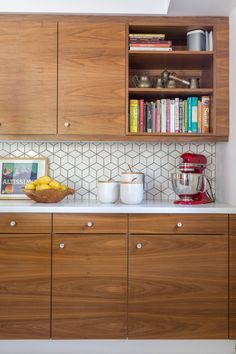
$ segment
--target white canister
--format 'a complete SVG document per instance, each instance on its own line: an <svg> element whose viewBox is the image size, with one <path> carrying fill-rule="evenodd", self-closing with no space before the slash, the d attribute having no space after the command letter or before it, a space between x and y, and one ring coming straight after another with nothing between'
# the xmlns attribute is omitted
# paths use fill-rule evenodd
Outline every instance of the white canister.
<svg viewBox="0 0 236 354"><path fill-rule="evenodd" d="M110 181L98 181L97 186L97 194L98 200L102 203L116 203L119 198L119 183L116 182L112 180Z"/></svg>
<svg viewBox="0 0 236 354"><path fill-rule="evenodd" d="M143 187L143 183L141 182L135 181L131 182L121 181L120 184L120 199L122 203L129 204L138 204L142 202L143 198L143 191L144 193Z"/></svg>
<svg viewBox="0 0 236 354"><path fill-rule="evenodd" d="M134 181L141 183L145 184L144 183L144 173L140 172L122 172L121 175L121 181L130 182L134 179L137 179Z"/></svg>

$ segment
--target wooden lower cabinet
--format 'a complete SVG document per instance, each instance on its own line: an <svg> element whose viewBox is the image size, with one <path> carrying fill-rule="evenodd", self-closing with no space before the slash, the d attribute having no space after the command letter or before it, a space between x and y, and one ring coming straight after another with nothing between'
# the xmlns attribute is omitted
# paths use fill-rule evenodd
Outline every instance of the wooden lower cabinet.
<svg viewBox="0 0 236 354"><path fill-rule="evenodd" d="M128 338L133 339L228 339L228 235L131 235L129 244L128 315Z"/></svg>
<svg viewBox="0 0 236 354"><path fill-rule="evenodd" d="M127 240L126 235L96 234L53 234L52 289L52 339L101 339L126 338L127 334L126 324L127 296L127 266L126 262L127 246Z"/></svg>
<svg viewBox="0 0 236 354"><path fill-rule="evenodd" d="M230 288L229 297L229 304L230 308L229 315L230 313L229 320L229 338L232 339L236 339L236 215L230 215L229 220L229 231L230 253L230 274L229 283L230 285L229 290Z"/></svg>
<svg viewBox="0 0 236 354"><path fill-rule="evenodd" d="M51 285L50 281L51 265L51 234L1 234L0 237L0 331L0 339L43 339L50 338L50 289Z"/></svg>

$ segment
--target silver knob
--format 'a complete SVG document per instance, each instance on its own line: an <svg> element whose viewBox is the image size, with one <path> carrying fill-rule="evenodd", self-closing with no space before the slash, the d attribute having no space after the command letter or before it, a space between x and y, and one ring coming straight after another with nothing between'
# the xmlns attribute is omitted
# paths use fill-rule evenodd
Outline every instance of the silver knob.
<svg viewBox="0 0 236 354"><path fill-rule="evenodd" d="M59 247L62 249L66 246L65 245L64 243L60 243Z"/></svg>
<svg viewBox="0 0 236 354"><path fill-rule="evenodd" d="M183 226L182 222L177 222L177 226L176 224L177 228L181 228Z"/></svg>
<svg viewBox="0 0 236 354"><path fill-rule="evenodd" d="M66 128L70 127L70 123L69 122L65 122L64 125Z"/></svg>
<svg viewBox="0 0 236 354"><path fill-rule="evenodd" d="M139 249L143 248L144 245L141 243L137 243L136 248Z"/></svg>
<svg viewBox="0 0 236 354"><path fill-rule="evenodd" d="M10 220L10 225L11 227L15 227L17 223L15 222L17 221L12 220L11 222Z"/></svg>
<svg viewBox="0 0 236 354"><path fill-rule="evenodd" d="M93 221L88 221L87 224L88 227L92 227L94 225Z"/></svg>

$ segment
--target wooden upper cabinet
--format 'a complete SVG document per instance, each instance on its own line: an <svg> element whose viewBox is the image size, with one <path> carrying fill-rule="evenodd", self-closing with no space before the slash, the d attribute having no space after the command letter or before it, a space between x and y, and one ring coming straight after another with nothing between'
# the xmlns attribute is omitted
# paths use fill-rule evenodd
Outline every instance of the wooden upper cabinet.
<svg viewBox="0 0 236 354"><path fill-rule="evenodd" d="M56 134L57 89L57 24L40 21L28 21L18 20L20 21L0 22L0 134Z"/></svg>
<svg viewBox="0 0 236 354"><path fill-rule="evenodd" d="M58 65L59 85L59 116L58 129L60 134L101 135L125 135L125 60L126 56L125 25L112 22L100 23L95 19L86 23L74 22L59 22L59 61Z"/></svg>

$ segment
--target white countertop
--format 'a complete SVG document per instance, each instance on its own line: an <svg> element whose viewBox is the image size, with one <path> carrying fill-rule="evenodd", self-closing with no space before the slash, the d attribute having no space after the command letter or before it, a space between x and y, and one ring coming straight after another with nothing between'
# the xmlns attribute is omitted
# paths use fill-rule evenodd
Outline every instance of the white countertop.
<svg viewBox="0 0 236 354"><path fill-rule="evenodd" d="M218 202L209 204L193 206L188 206L176 205L172 202L166 201L144 201L143 203L136 205L127 205L119 203L111 204L103 204L96 201L88 201L74 200L72 201L68 200L53 204L36 203L30 200L0 200L0 213L125 213L129 214L159 213L167 214L180 213L187 213L192 214L196 213L213 214L236 214L236 206L231 205Z"/></svg>

